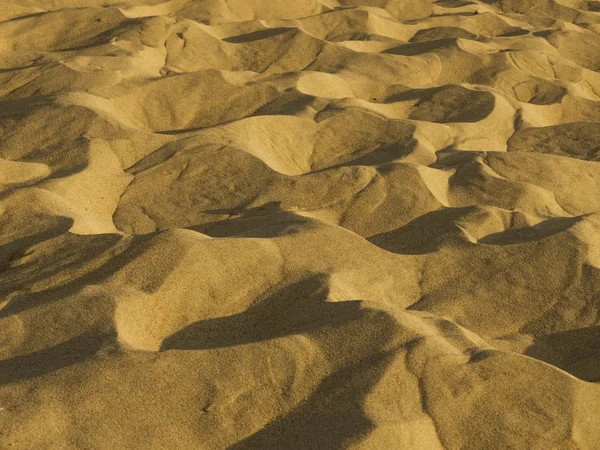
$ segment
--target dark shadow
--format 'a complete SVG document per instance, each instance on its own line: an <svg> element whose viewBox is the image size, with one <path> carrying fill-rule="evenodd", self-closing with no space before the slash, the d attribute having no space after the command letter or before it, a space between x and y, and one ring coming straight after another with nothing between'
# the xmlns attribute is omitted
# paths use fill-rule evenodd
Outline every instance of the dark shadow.
<svg viewBox="0 0 600 450"><path fill-rule="evenodd" d="M493 111L495 106L495 97L491 92L471 90L458 85L447 85L442 87L430 90L426 94L422 96L414 107L410 115L410 119L441 123L469 122L474 123L482 120L489 116Z"/></svg>
<svg viewBox="0 0 600 450"><path fill-rule="evenodd" d="M595 12L600 12L600 1L592 0L591 0L587 2L588 6L588 11Z"/></svg>
<svg viewBox="0 0 600 450"><path fill-rule="evenodd" d="M396 161L397 160L410 154L415 149L418 142L414 138L407 142L399 142L384 146L358 158L343 164L340 166L355 166L359 165L370 166L376 166Z"/></svg>
<svg viewBox="0 0 600 450"><path fill-rule="evenodd" d="M58 268L49 270L43 259L35 260L29 264L34 264L41 269L27 272L22 276L16 271L16 276L7 271L0 273L0 296L5 298L10 294L34 283L65 272L74 274L65 281L59 280L57 284L51 288L36 292L26 292L11 298L8 304L0 310L0 319L73 295L88 285L99 283L136 258L147 249L145 243L151 239L153 235L142 235L134 236L131 244L124 241L123 236L116 234L94 235L75 235L70 233L65 235L66 240L59 251L64 251L71 257L68 263L59 265ZM103 263L94 264L94 259L109 252L110 258ZM91 262L89 269L78 274L77 271L80 265ZM77 257L72 258L73 246L81 248ZM23 270L23 265L9 270L11 271Z"/></svg>
<svg viewBox="0 0 600 450"><path fill-rule="evenodd" d="M517 27L514 28L498 36L499 37L513 37L527 35L531 32L530 31Z"/></svg>
<svg viewBox="0 0 600 450"><path fill-rule="evenodd" d="M416 56L447 47L455 47L457 44L457 38L448 38L446 39L440 39L424 42L405 44L385 50L381 53L388 54L406 56Z"/></svg>
<svg viewBox="0 0 600 450"><path fill-rule="evenodd" d="M6 68L0 69L0 73L7 73L17 71L24 70L32 68L39 67L43 66L45 64L35 64L27 66L22 66L10 68Z"/></svg>
<svg viewBox="0 0 600 450"><path fill-rule="evenodd" d="M366 239L371 243L388 251L399 254L407 254L414 255L432 253L439 249L441 245L452 238L452 232L456 235L461 234L460 230L454 222L461 217L474 211L476 207L464 207L460 208L447 208L430 212L417 218L400 228L371 237Z"/></svg>
<svg viewBox="0 0 600 450"><path fill-rule="evenodd" d="M409 43L421 43L444 39L456 39L460 38L472 40L476 40L479 36L459 27L452 27L449 26L445 27L436 27L420 30L410 39Z"/></svg>
<svg viewBox="0 0 600 450"><path fill-rule="evenodd" d="M373 430L374 425L364 411L365 399L381 380L400 347L392 344L398 325L394 319L382 311L366 309L356 312L354 306L337 304L337 315L346 308L350 311L340 314L346 316L346 322L353 321L343 328L328 328L326 333L316 333L309 337L321 346L326 359L331 358L339 361L341 356L345 362L332 371L305 400L289 412L268 424L261 430L229 448L236 450L249 449L308 449L321 450L347 448L358 442ZM335 317L333 313L322 310L324 314ZM295 313L291 311L287 316L291 316Z"/></svg>
<svg viewBox="0 0 600 450"><path fill-rule="evenodd" d="M101 347L107 336L101 335L85 334L70 339L63 343L51 348L5 360L0 360L0 385L21 381L36 377L42 376L60 369L68 367L82 361L84 361L95 355Z"/></svg>
<svg viewBox="0 0 600 450"><path fill-rule="evenodd" d="M350 32L343 33L336 35L329 39L329 42L339 43L343 42L352 41L372 41L394 43L400 42L396 39L392 38L382 35L374 33L355 31L354 32L350 31Z"/></svg>
<svg viewBox="0 0 600 450"><path fill-rule="evenodd" d="M428 93L439 88L425 88L423 89L409 89L402 92L397 93L389 95L385 100L384 103L392 103L404 101L417 100L423 97Z"/></svg>
<svg viewBox="0 0 600 450"><path fill-rule="evenodd" d="M360 301L327 302L328 289L326 276L314 276L284 287L256 305L239 314L196 322L168 337L161 346L161 350L196 350L222 348L258 342L291 335L304 333L326 327L338 326L358 319L365 314Z"/></svg>
<svg viewBox="0 0 600 450"><path fill-rule="evenodd" d="M549 105L553 104L560 103L564 97L568 94L568 90L561 86L554 86L550 83L546 84L540 83L535 89L535 93L526 102L537 105Z"/></svg>
<svg viewBox="0 0 600 450"><path fill-rule="evenodd" d="M311 173L325 172L337 169L342 167L363 166L384 166L379 168L381 173L385 173L386 170L384 165L395 162L411 154L418 144L417 140L412 138L406 141L400 141L387 145L382 146L352 160L327 166L316 170L312 170Z"/></svg>
<svg viewBox="0 0 600 450"><path fill-rule="evenodd" d="M471 17L479 14L478 11L468 12L464 11L466 12L452 13L432 14L433 15L429 16L430 18L447 17L458 16L467 17Z"/></svg>
<svg viewBox="0 0 600 450"><path fill-rule="evenodd" d="M17 160L21 162L42 163L47 165L51 170L51 174L46 177L42 181L67 177L81 172L86 169L89 163L89 146L90 140L85 137L80 137L75 139L61 142L57 144L46 147L38 147Z"/></svg>
<svg viewBox="0 0 600 450"><path fill-rule="evenodd" d="M443 8L457 8L469 5L477 4L475 2L468 0L437 0L432 3L445 7Z"/></svg>
<svg viewBox="0 0 600 450"><path fill-rule="evenodd" d="M534 226L521 228L508 229L502 232L490 234L478 240L480 244L500 245L505 245L518 244L542 239L568 229L576 223L584 219L578 217L560 217L549 219Z"/></svg>
<svg viewBox="0 0 600 450"><path fill-rule="evenodd" d="M10 100L6 100L0 103L0 119L5 120L17 120L26 118L30 114L44 107L54 105L56 100L50 96L33 96L31 97Z"/></svg>
<svg viewBox="0 0 600 450"><path fill-rule="evenodd" d="M534 342L523 354L551 364L565 371L582 380L590 382L600 382L600 325L586 328L561 332L535 337Z"/></svg>
<svg viewBox="0 0 600 450"><path fill-rule="evenodd" d="M296 115L313 103L316 97L302 93L295 88L291 88L284 92L282 95L263 105L252 114L253 116L278 115Z"/></svg>
<svg viewBox="0 0 600 450"><path fill-rule="evenodd" d="M458 238L462 240L462 230L456 225L456 221L467 215L477 211L477 207L473 206L455 208L446 208L430 212L414 219L403 227L374 236L367 239L370 243L391 252L401 254L427 254L437 251L443 244L448 243L452 240ZM543 239L566 230L583 219L579 217L573 218L552 218L534 226L517 228L510 228L501 232L490 234L478 240L478 244L497 245L508 245L519 244Z"/></svg>
<svg viewBox="0 0 600 450"><path fill-rule="evenodd" d="M100 22L96 21L90 24L97 29L98 33L89 39L81 41L79 44L72 47L64 48L57 48L51 51L54 52L60 52L83 51L96 47L110 44L110 43L113 38L117 38L131 30L136 29L143 28L145 18L127 18L120 22L113 22L108 25L113 27L107 29L102 21Z"/></svg>
<svg viewBox="0 0 600 450"><path fill-rule="evenodd" d="M543 153L592 161L598 161L600 152L600 123L594 122L572 122L552 126L523 128L515 131L508 141L508 151Z"/></svg>
<svg viewBox="0 0 600 450"><path fill-rule="evenodd" d="M439 123L472 122L477 122L484 119L493 112L495 105L495 98L492 92L473 90L456 85L446 85L440 87L424 89L413 89L391 95L385 99L385 103L417 100L411 111L409 118L415 120Z"/></svg>
<svg viewBox="0 0 600 450"><path fill-rule="evenodd" d="M59 236L67 232L73 225L73 219L62 216L53 216L48 218L52 221L45 229L34 231L33 233L11 240L4 244L0 245L0 276L4 270L11 270L7 266L10 262L23 256L27 249L39 243ZM20 230L22 233L27 231Z"/></svg>
<svg viewBox="0 0 600 450"><path fill-rule="evenodd" d="M153 133L163 135L172 136L201 131L205 129L211 127L198 127L196 128L181 129L167 130L163 130L153 131Z"/></svg>
<svg viewBox="0 0 600 450"><path fill-rule="evenodd" d="M53 12L55 11L43 11L41 12L31 13L11 18L7 20L0 22L1 23L6 23L19 21L32 18L39 17Z"/></svg>
<svg viewBox="0 0 600 450"><path fill-rule="evenodd" d="M475 347L464 350L469 355L469 359L468 364L475 364L484 361L491 357L496 356L502 353L500 350L494 349L490 349L483 347Z"/></svg>
<svg viewBox="0 0 600 450"><path fill-rule="evenodd" d="M542 30L540 31L532 32L533 36L540 37L545 39L555 33L555 31L553 30Z"/></svg>
<svg viewBox="0 0 600 450"><path fill-rule="evenodd" d="M393 359L393 351L374 355L361 360L349 367L344 368L328 376L310 396L306 401L286 415L271 423L253 435L230 447L231 450L280 449L331 450L351 447L351 443L368 434L373 428L373 424L363 411L364 399L376 385Z"/></svg>
<svg viewBox="0 0 600 450"><path fill-rule="evenodd" d="M227 38L221 39L225 42L232 43L246 43L276 36L292 31L296 31L296 28L287 28L283 27L281 28L277 28L261 30L241 35L236 36L232 36Z"/></svg>
<svg viewBox="0 0 600 450"><path fill-rule="evenodd" d="M188 229L216 238L230 237L257 238L271 238L298 233L300 227L306 229L311 222L307 218L285 210L281 209L280 202L268 202L268 203L259 207L246 209L207 210L206 213L236 215L225 220L206 223L194 226Z"/></svg>
<svg viewBox="0 0 600 450"><path fill-rule="evenodd" d="M454 149L454 144L450 144L450 145L437 151L436 153L437 161L429 165L429 167L442 170L450 168L456 168L458 173L464 166L471 165L476 162L478 158L486 156L487 152L471 151L462 151Z"/></svg>

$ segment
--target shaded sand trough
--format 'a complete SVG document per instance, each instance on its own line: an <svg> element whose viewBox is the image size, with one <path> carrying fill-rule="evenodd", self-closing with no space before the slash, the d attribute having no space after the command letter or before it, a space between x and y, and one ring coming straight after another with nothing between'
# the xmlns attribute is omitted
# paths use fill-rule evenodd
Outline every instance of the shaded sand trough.
<svg viewBox="0 0 600 450"><path fill-rule="evenodd" d="M600 442L600 2L573 0L415 0L169 0L9 0L0 7L0 447L70 449L599 449Z"/></svg>

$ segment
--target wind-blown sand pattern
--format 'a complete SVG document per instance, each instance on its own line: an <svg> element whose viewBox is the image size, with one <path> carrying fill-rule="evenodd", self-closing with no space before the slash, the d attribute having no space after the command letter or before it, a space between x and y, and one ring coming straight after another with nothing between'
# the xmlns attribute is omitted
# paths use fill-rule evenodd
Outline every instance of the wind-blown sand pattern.
<svg viewBox="0 0 600 450"><path fill-rule="evenodd" d="M600 449L600 2L576 0L171 0L3 0L0 4L0 448L15 449Z"/></svg>

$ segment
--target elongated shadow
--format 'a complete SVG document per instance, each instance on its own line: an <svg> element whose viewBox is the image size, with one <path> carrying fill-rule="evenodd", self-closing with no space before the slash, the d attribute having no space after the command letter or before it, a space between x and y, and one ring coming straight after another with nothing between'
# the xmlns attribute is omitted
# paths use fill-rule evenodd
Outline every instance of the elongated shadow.
<svg viewBox="0 0 600 450"><path fill-rule="evenodd" d="M399 46L388 49L381 53L388 54L407 56L416 56L449 46L456 46L458 42L456 38L448 38L444 39L438 39L430 41L415 43L403 44Z"/></svg>
<svg viewBox="0 0 600 450"><path fill-rule="evenodd" d="M414 255L431 253L435 251L449 238L451 233L458 233L459 231L455 223L456 220L474 210L474 207L465 207L461 208L447 208L430 212L417 218L400 228L371 237L367 240L377 246L393 253Z"/></svg>
<svg viewBox="0 0 600 450"><path fill-rule="evenodd" d="M509 229L502 232L494 233L490 234L480 239L478 243L494 245L508 245L528 242L536 240L540 240L560 232L565 231L584 219L577 217L559 217L557 218L551 218L534 226L521 228Z"/></svg>
<svg viewBox="0 0 600 450"><path fill-rule="evenodd" d="M48 289L32 293L26 293L12 298L8 304L0 310L0 319L73 295L87 285L99 283L134 259L146 249L144 243L150 240L152 235L135 236L132 243L123 242L121 235L114 234L90 235L85 236L69 235L70 240L65 241L65 246L78 246L77 240L92 241L92 245L82 245L78 257L68 264L59 266L57 270L33 272L31 276L25 274L23 278L18 278L14 281L3 283L0 287L0 296L6 296L15 291L21 286L34 283L62 272L69 272L79 265L92 261L98 256L108 252L114 253L107 261L94 267L90 267L89 271L71 277ZM32 262L43 266L44 260ZM20 270L16 268L10 270Z"/></svg>
<svg viewBox="0 0 600 450"><path fill-rule="evenodd" d="M289 235L297 233L300 228L306 229L309 225L309 220L305 217L282 209L279 202L270 202L262 206L254 208L235 210L208 210L207 213L222 214L235 214L239 217L197 225L189 228L195 231L217 238L226 237L239 237L272 238L285 235Z"/></svg>
<svg viewBox="0 0 600 450"><path fill-rule="evenodd" d="M53 216L46 219L50 222L46 228L12 240L0 245L0 274L7 269L6 265L14 259L21 255L24 250L42 242L59 236L68 232L74 223L73 219L62 216ZM39 225L40 219L37 220ZM21 232L25 231L21 229Z"/></svg>
<svg viewBox="0 0 600 450"><path fill-rule="evenodd" d="M414 138L407 141L402 141L380 147L354 160L339 165L339 167L346 166L376 166L395 161L410 154L416 148L417 142Z"/></svg>
<svg viewBox="0 0 600 450"><path fill-rule="evenodd" d="M3 73L15 72L16 71L24 70L37 67L40 67L44 64L32 64L34 65L25 66L21 66L9 68L0 68L0 74Z"/></svg>
<svg viewBox="0 0 600 450"><path fill-rule="evenodd" d="M330 361L336 369L322 381L306 400L256 433L228 448L237 450L248 449L309 449L322 450L343 448L369 434L375 426L364 411L365 398L381 380L397 350L389 347L397 328L396 322L387 313L362 307L359 301L325 303L328 291L326 276L313 276L282 289L248 311L228 317L198 322L173 335L164 342L163 349L195 350L247 344L290 335L305 334L322 349L323 358ZM366 331L365 339L356 339Z"/></svg>
<svg viewBox="0 0 600 450"><path fill-rule="evenodd" d="M306 401L283 417L273 422L255 434L230 447L231 450L274 449L292 449L323 450L349 448L349 444L370 432L375 427L363 411L364 399L375 386L384 374L393 357L393 351L374 355L360 361L356 364L333 373L327 377Z"/></svg>
<svg viewBox="0 0 600 450"><path fill-rule="evenodd" d="M443 39L456 39L460 38L465 39L476 40L479 36L459 27L443 26L441 27L434 27L420 30L410 39L409 43L421 43Z"/></svg>
<svg viewBox="0 0 600 450"><path fill-rule="evenodd" d="M73 338L57 346L39 351L5 360L0 360L0 385L26 380L32 378L41 376L72 365L85 360L96 354L102 345L105 339L104 335L85 334Z"/></svg>
<svg viewBox="0 0 600 450"><path fill-rule="evenodd" d="M14 120L18 120L26 118L30 114L44 107L50 106L55 103L55 97L38 95L24 98L10 99L0 102L0 119Z"/></svg>
<svg viewBox="0 0 600 450"><path fill-rule="evenodd" d="M369 434L376 426L365 413L364 408L367 396L380 382L401 346L390 346L398 328L397 322L385 312L374 310L364 309L359 319L341 329L332 329L329 333L312 336L322 348L324 355L334 356L344 355L345 364L326 377L308 398L288 413L277 419L253 435L230 447L235 450L248 449L333 449L348 448ZM338 344L332 347L330 338L336 334ZM367 339L356 339L351 336L361 335ZM366 334L376 339L366 338Z"/></svg>
<svg viewBox="0 0 600 450"><path fill-rule="evenodd" d="M584 381L593 382L600 382L600 326L566 331L535 337L533 344L525 351L525 355L544 361L561 369Z"/></svg>
<svg viewBox="0 0 600 450"><path fill-rule="evenodd" d="M295 89L290 89L271 101L259 107L259 109L255 111L254 116L281 115L296 115L313 103L316 98L315 96L305 94Z"/></svg>
<svg viewBox="0 0 600 450"><path fill-rule="evenodd" d="M282 28L277 28L261 30L241 35L233 36L223 39L223 41L230 43L246 43L258 40L260 40L280 35L286 33L297 29L293 28L288 28L280 27Z"/></svg>
<svg viewBox="0 0 600 450"><path fill-rule="evenodd" d="M173 334L162 343L161 350L196 350L220 348L258 342L285 336L304 333L321 328L336 326L356 320L364 314L360 301L350 301L330 303L326 302L328 291L326 276L313 276L282 288L260 303L241 313L229 316L199 321Z"/></svg>
<svg viewBox="0 0 600 450"><path fill-rule="evenodd" d="M42 16L50 13L50 11L41 11L43 12L39 12L26 14L8 19L8 20L4 21L4 23L20 21L23 20Z"/></svg>

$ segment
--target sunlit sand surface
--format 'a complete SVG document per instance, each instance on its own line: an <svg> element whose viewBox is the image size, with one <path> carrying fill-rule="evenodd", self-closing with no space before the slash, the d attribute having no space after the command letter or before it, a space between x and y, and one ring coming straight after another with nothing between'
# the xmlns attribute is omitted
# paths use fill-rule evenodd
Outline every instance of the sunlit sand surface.
<svg viewBox="0 0 600 450"><path fill-rule="evenodd" d="M392 449L409 450L600 449L600 1L573 0L171 0L7 0L0 4L0 449Z"/></svg>

